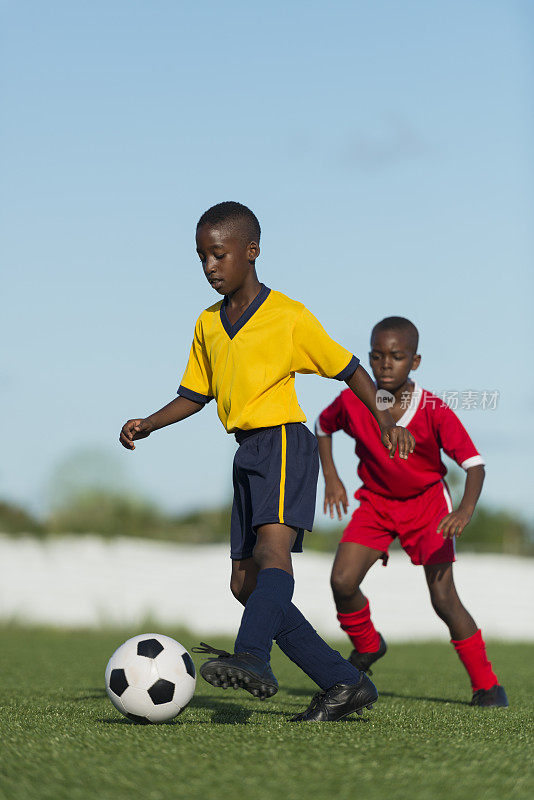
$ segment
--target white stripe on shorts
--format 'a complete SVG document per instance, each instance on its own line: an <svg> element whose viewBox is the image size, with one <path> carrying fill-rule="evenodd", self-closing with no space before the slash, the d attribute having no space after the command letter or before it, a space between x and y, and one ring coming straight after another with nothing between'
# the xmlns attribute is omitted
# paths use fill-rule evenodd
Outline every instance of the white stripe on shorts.
<svg viewBox="0 0 534 800"><path fill-rule="evenodd" d="M445 483L442 479L441 481L444 497L446 504L448 512L450 514L453 510L452 501L449 492ZM456 538L457 537L453 536L452 541L453 543L454 553L456 556Z"/></svg>

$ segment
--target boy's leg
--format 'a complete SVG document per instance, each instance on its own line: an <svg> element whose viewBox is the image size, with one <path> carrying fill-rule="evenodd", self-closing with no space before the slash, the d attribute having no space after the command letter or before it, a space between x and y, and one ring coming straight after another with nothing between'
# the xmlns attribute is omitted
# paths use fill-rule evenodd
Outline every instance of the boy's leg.
<svg viewBox="0 0 534 800"><path fill-rule="evenodd" d="M292 574L290 550L296 538L295 531L282 524L259 526L253 560L255 568L248 575L246 569L233 568L231 587L234 594L246 603L235 647L234 655L206 647L195 652L214 652L220 657L204 662L200 671L204 678L213 685L226 688L231 684L236 688L241 687L261 699L275 694L279 686L268 664L274 637L284 652L324 689L314 697L306 710L293 716L291 721L335 721L354 713L362 714L364 708L371 708L378 697L376 688L366 675L360 672L323 641L291 602L294 582Z"/></svg>
<svg viewBox="0 0 534 800"><path fill-rule="evenodd" d="M433 608L449 629L452 643L470 678L473 691L473 705L507 705L508 701L487 657L485 643L475 621L463 605L457 593L453 577L452 563L425 565L424 569ZM499 691L493 688L498 686Z"/></svg>
<svg viewBox="0 0 534 800"><path fill-rule="evenodd" d="M230 588L233 595L244 607L250 595L256 586L258 572L258 568L252 556L248 558L232 560L232 569L230 581Z"/></svg>
<svg viewBox="0 0 534 800"><path fill-rule="evenodd" d="M449 629L452 640L463 640L473 636L477 631L477 624L463 605L457 593L453 578L452 563L426 564L424 568L432 605L437 614L446 624Z"/></svg>
<svg viewBox="0 0 534 800"><path fill-rule="evenodd" d="M353 542L341 542L338 547L331 574L331 584L339 622L342 629L348 635L357 654L376 653L381 649L381 638L371 620L369 602L360 590L360 584L370 568L382 555L381 551Z"/></svg>
<svg viewBox="0 0 534 800"><path fill-rule="evenodd" d="M257 529L255 546L253 552L253 559L258 572L255 586L246 603L235 645L235 653L244 652L250 653L267 662L269 661L272 642L290 606L294 588L294 583L291 556L291 550L297 535L295 529L280 523L275 523L261 526Z"/></svg>
<svg viewBox="0 0 534 800"><path fill-rule="evenodd" d="M358 670L342 657L338 651L334 650L321 638L295 605L291 603L279 629L274 638L280 649L322 689L327 689L337 683L355 683L359 678ZM250 595L255 588L258 574L258 568L253 558L232 562L231 590L238 601L245 605Z"/></svg>
<svg viewBox="0 0 534 800"><path fill-rule="evenodd" d="M258 571L256 582L246 604L234 649L234 654L215 650L206 645L193 650L200 652L217 655L218 659L209 659L200 667L200 673L210 684L226 688L231 684L236 688L243 688L261 699L274 695L279 687L269 664L273 638L290 605L294 586L291 559L291 550L298 533L286 525L276 523L259 527L255 538L256 542L253 551L253 558Z"/></svg>
<svg viewBox="0 0 534 800"><path fill-rule="evenodd" d="M291 560L291 548L301 549L299 538L305 529L312 530L318 468L317 440L303 425L294 423L251 433L249 438L243 439L234 459L234 500L231 530L231 555L234 560L245 560L252 554L257 570L256 584L247 601L233 655L204 646L201 652L213 652L220 657L206 661L200 669L202 676L213 685L226 687L231 683L261 698L273 695L279 687L268 663L273 639L278 634L285 618L294 619L287 631L292 642L296 615L289 615L294 585ZM315 698L298 720L339 719L371 705L377 698L376 688L368 678L347 664L344 668L356 682L335 684ZM284 520L296 523L294 527L284 524ZM266 518L279 521L263 523Z"/></svg>

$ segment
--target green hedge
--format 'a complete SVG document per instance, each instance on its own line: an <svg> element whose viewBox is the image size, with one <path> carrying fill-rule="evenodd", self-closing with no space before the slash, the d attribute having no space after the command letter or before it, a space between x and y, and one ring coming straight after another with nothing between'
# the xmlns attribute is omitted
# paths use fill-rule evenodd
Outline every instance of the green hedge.
<svg viewBox="0 0 534 800"><path fill-rule="evenodd" d="M201 543L226 542L228 538L231 510L230 506L176 515L167 514L153 504L134 496L97 490L78 493L52 511L45 520L39 520L23 509L6 501L0 503L0 531L11 534L31 534L39 536L63 534L94 533L105 537L128 536L179 542ZM458 543L459 549L487 552L534 555L534 535L528 525L510 512L489 509L481 505ZM319 525L307 541L307 546L316 550L329 552L335 550L343 527L340 523L338 527L326 529Z"/></svg>

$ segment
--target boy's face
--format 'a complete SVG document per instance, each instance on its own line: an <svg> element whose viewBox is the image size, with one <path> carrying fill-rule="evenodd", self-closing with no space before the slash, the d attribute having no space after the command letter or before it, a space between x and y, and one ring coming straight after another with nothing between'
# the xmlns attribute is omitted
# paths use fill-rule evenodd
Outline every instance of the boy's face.
<svg viewBox="0 0 534 800"><path fill-rule="evenodd" d="M377 331L373 336L371 342L371 350L369 356L371 368L378 388L387 390L392 394L405 384L411 370L415 370L419 366L421 357L413 352L413 347L410 343L408 335L400 331L393 330Z"/></svg>
<svg viewBox="0 0 534 800"><path fill-rule="evenodd" d="M244 238L227 226L213 226L206 224L197 229L196 238L196 247L206 278L214 289L219 293L223 295L231 294L243 286L254 269L254 262L259 254L259 246L256 242L245 243Z"/></svg>

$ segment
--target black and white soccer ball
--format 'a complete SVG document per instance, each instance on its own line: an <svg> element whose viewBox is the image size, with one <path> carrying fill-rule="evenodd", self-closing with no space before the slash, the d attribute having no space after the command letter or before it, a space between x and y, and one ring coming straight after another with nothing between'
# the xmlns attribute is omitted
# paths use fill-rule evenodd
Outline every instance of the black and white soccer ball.
<svg viewBox="0 0 534 800"><path fill-rule="evenodd" d="M186 708L194 694L196 683L196 671L190 654L179 642L167 636L153 633L147 633L130 638L115 651L108 662L105 674L105 681L107 693L114 706L123 714L132 720L139 722L162 722L174 718Z"/></svg>

